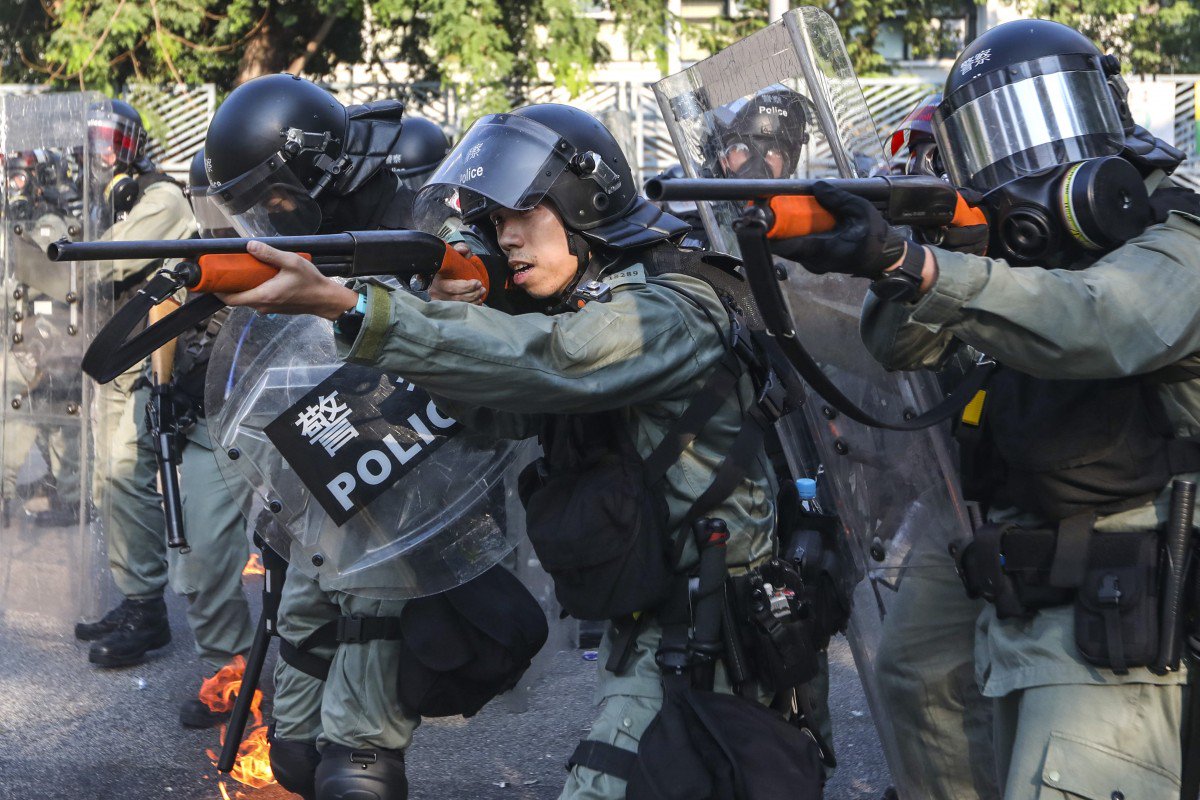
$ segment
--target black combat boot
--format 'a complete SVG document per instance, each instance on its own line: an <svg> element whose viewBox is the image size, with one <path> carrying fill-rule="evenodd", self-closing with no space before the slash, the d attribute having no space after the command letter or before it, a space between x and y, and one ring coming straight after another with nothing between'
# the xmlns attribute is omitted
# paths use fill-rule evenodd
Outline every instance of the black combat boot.
<svg viewBox="0 0 1200 800"><path fill-rule="evenodd" d="M129 607L124 617L113 631L91 645L88 661L102 667L130 666L143 662L146 652L166 646L171 638L165 601L160 597L147 600L128 600Z"/></svg>
<svg viewBox="0 0 1200 800"><path fill-rule="evenodd" d="M82 641L92 641L99 639L115 630L124 618L129 609L130 600L124 599L120 604L109 611L98 622L86 623L77 623L74 630L75 638Z"/></svg>
<svg viewBox="0 0 1200 800"><path fill-rule="evenodd" d="M193 697L184 701L180 708L179 719L182 726L197 729L206 729L228 721L231 711L220 712L211 710L204 702L197 697Z"/></svg>

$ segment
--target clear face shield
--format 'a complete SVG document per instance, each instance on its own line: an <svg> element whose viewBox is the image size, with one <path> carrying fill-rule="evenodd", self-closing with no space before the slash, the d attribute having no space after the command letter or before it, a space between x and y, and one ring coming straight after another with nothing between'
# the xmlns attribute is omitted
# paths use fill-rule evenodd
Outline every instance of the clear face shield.
<svg viewBox="0 0 1200 800"><path fill-rule="evenodd" d="M575 151L573 147L552 130L530 119L509 114L497 114L481 117L449 154L418 194L414 211L415 228L425 231L438 231L448 216L456 215L469 222L477 220L498 206L518 211L528 210L538 203L566 168Z"/></svg>
<svg viewBox="0 0 1200 800"><path fill-rule="evenodd" d="M980 81L969 84L943 102L934 116L934 129L944 164L953 182L985 193L1013 180L1063 165L1120 153L1125 137L1110 90L1100 69L1084 67L1049 71L1056 59L1041 59L1012 68L1022 73L1016 79L971 98L955 97Z"/></svg>
<svg viewBox="0 0 1200 800"><path fill-rule="evenodd" d="M322 208L282 155L276 154L255 168L230 181L210 187L207 194L239 233L246 237L261 237L316 234L323 220Z"/></svg>
<svg viewBox="0 0 1200 800"><path fill-rule="evenodd" d="M827 177L864 177L884 161L878 134L835 22L822 11L807 6L785 14L782 19L682 71L656 82L653 88L685 175L693 178L786 179L811 179ZM732 225L740 217L745 205L731 202L700 202L699 211L713 249L737 255L738 247Z"/></svg>
<svg viewBox="0 0 1200 800"><path fill-rule="evenodd" d="M88 119L88 135L92 156L105 167L123 170L130 169L137 160L145 145L146 137L145 130L132 121L114 113L95 112Z"/></svg>
<svg viewBox="0 0 1200 800"><path fill-rule="evenodd" d="M189 187L186 193L199 229L202 238L218 238L235 237L238 233L233 224L221 208L208 193L206 188L193 189Z"/></svg>
<svg viewBox="0 0 1200 800"><path fill-rule="evenodd" d="M401 184L414 193L419 192L429 181L435 171L432 167L425 171L409 173L399 176Z"/></svg>

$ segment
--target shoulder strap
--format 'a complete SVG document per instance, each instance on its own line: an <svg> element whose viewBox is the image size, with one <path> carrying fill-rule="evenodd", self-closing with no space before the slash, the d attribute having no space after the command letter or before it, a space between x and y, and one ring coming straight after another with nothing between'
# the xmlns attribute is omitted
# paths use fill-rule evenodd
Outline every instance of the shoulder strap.
<svg viewBox="0 0 1200 800"><path fill-rule="evenodd" d="M1153 384L1179 383L1193 380L1200 379L1200 353L1194 353L1171 365L1167 366L1146 375L1143 380Z"/></svg>
<svg viewBox="0 0 1200 800"><path fill-rule="evenodd" d="M736 359L727 354L713 370L711 376L686 409L666 433L656 448L644 461L648 481L655 484L664 477L667 470L674 464L725 402L731 392L736 390L736 385L742 371Z"/></svg>
<svg viewBox="0 0 1200 800"><path fill-rule="evenodd" d="M155 184L164 182L171 183L182 190L181 184L169 175L156 169L155 170L140 174L135 178L141 192L145 192L149 187Z"/></svg>

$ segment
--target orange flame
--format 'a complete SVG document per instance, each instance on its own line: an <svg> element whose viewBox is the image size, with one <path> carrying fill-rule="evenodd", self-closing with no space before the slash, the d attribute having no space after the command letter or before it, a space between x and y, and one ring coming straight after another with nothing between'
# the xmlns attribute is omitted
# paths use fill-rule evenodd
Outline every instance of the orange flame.
<svg viewBox="0 0 1200 800"><path fill-rule="evenodd" d="M242 742L239 748L238 757L230 776L239 782L254 788L262 788L275 782L270 765L269 756L270 747L267 738L267 727L259 725Z"/></svg>
<svg viewBox="0 0 1200 800"><path fill-rule="evenodd" d="M261 712L262 692L256 689L250 706L253 719L250 733L240 744L236 761L230 777L253 788L262 788L274 782L269 760L269 745ZM215 712L231 711L241 686L245 667L244 657L238 655L213 676L203 682L199 691L199 699ZM210 748L207 752L215 767L219 756ZM227 726L220 726L220 744L224 745ZM221 787L222 794L228 798L222 782Z"/></svg>
<svg viewBox="0 0 1200 800"><path fill-rule="evenodd" d="M265 575L265 569L261 561L261 557L259 553L251 553L248 561L243 570L242 575Z"/></svg>
<svg viewBox="0 0 1200 800"><path fill-rule="evenodd" d="M237 655L227 664L220 668L217 673L203 682L198 693L199 698L212 712L223 713L231 711L237 692L241 685L245 667L245 660L241 655ZM258 696L252 704L256 717L261 721L258 711Z"/></svg>

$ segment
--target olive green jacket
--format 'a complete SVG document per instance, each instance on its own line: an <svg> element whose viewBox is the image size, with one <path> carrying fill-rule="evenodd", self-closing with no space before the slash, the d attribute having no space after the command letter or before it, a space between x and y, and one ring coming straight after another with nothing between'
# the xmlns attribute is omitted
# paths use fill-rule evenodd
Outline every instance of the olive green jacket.
<svg viewBox="0 0 1200 800"><path fill-rule="evenodd" d="M891 370L935 367L958 346L967 345L994 358L1000 363L1037 377L1095 379L1145 374L1170 365L1200 350L1200 219L1177 212L1084 270L1013 268L1003 261L933 249L938 267L937 283L915 303L883 302L869 295L860 323L863 340L875 357ZM1058 683L1178 682L1180 674L1158 678L1142 668L1123 678L1084 663L1074 652L1072 608L1058 608L1041 612L1032 620L997 620L989 607L981 619L977 651L977 669L985 694L999 697L1015 689ZM1161 385L1160 393L1178 437L1200 435L1200 379ZM1151 530L1167 519L1169 487L1154 503L1099 519L1098 530ZM1043 521L1000 510L991 516L1036 525Z"/></svg>
<svg viewBox="0 0 1200 800"><path fill-rule="evenodd" d="M461 302L426 301L408 293L369 285L366 318L353 347L343 349L346 360L374 366L400 375L436 395L442 408L470 427L504 438L523 439L539 433L543 415L623 410L633 440L643 457L652 451L717 366L723 352L722 336L728 333L727 315L713 291L700 280L675 275L649 280L638 263L604 279L614 291L610 302L592 302L575 313L507 315L494 309ZM742 410L754 401L751 381L743 375L736 396L731 396L666 475L665 490L672 526L678 525L694 500L707 488L742 422ZM772 554L776 484L765 453L761 453L746 478L711 515L723 518L730 528L728 563L740 566ZM707 313L670 286L677 286L704 303ZM720 337L708 315L722 326ZM695 559L693 546L685 559Z"/></svg>

